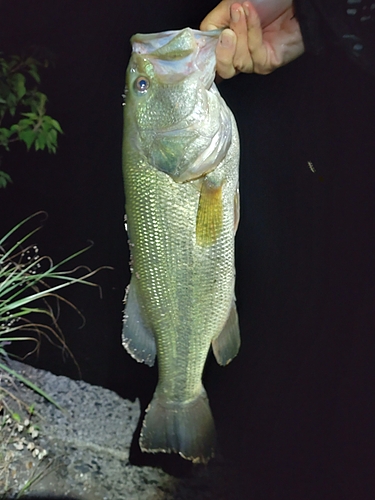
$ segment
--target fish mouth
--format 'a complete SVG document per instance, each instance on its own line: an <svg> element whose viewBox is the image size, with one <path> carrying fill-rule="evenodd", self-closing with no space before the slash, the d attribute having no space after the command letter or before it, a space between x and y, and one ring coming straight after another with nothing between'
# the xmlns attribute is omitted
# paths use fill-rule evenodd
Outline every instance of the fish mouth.
<svg viewBox="0 0 375 500"><path fill-rule="evenodd" d="M196 30L189 28L184 29L147 34L135 34L131 39L132 48L134 53L150 61L154 67L155 75L164 83L174 83L194 73L198 73L201 81L206 89L210 88L215 78L215 69L216 63L215 50L222 30L204 31Z"/></svg>
<svg viewBox="0 0 375 500"><path fill-rule="evenodd" d="M216 167L226 155L231 142L231 115L224 104L214 84L216 60L215 53L221 30L204 32L187 28L182 30L148 34L136 34L131 39L133 50L132 60L137 74L149 74L150 81L155 80L157 88L162 88L164 95L173 95L173 85L185 81L179 88L180 95L171 100L170 115L174 118L163 120L163 124L148 121L147 126L139 128L140 147L150 163L159 170L169 175L175 182L185 182L198 179Z"/></svg>
<svg viewBox="0 0 375 500"><path fill-rule="evenodd" d="M199 43L204 44L207 38L218 41L219 37L223 30L224 29L220 29L208 31L204 31L193 29L188 27L182 30L171 30L154 33L137 33L131 37L130 41L136 52L146 54L159 49L169 43L170 41L178 36L187 38L187 34L194 37Z"/></svg>

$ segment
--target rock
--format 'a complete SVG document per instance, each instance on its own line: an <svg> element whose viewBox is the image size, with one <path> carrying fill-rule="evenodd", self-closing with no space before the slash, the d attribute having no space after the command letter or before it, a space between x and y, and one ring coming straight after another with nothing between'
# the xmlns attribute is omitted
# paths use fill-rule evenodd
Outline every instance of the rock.
<svg viewBox="0 0 375 500"><path fill-rule="evenodd" d="M42 389L65 410L60 410L23 384L4 376L0 377L0 386L12 393L14 397L3 396L10 409L19 415L20 422L4 423L2 430L0 476L0 495L7 499L18 498L37 499L104 500L215 499L240 498L232 489L232 471L219 462L213 462L208 466L194 466L189 477L177 478L156 467L138 466L129 463L129 450L140 415L139 401L126 401L110 390L49 373L12 360L11 367ZM35 404L33 416L28 416L27 407ZM15 397L26 404L22 409ZM8 410L3 407L3 419ZM37 457L46 454L42 459Z"/></svg>

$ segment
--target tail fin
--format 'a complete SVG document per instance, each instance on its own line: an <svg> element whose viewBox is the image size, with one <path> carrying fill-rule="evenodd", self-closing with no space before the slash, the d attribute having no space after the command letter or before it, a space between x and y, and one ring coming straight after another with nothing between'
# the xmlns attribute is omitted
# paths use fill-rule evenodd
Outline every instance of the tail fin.
<svg viewBox="0 0 375 500"><path fill-rule="evenodd" d="M141 431L140 446L142 451L152 453L162 452L169 453L173 452L178 453L185 459L191 460L195 463L207 463L214 455L216 444L216 435L214 423L207 396L202 386L202 393L198 398L187 402L167 402L156 394L148 407Z"/></svg>

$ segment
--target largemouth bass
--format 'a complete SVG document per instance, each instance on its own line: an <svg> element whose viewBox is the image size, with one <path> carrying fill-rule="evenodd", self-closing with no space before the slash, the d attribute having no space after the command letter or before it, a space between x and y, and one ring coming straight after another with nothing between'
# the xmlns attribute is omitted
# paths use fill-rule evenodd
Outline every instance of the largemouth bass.
<svg viewBox="0 0 375 500"><path fill-rule="evenodd" d="M239 219L238 177L239 143L235 119L214 85L215 67L215 50L219 32L201 32L187 28L183 30L133 36L131 40L133 51L127 70L124 124L123 161L127 225L131 257L132 277L126 294L123 333L123 344L132 357L151 366L157 354L159 375L156 391L147 410L140 437L140 448L147 452L175 452L195 462L207 462L214 454L216 437L213 419L202 380L202 373L211 344L218 364L225 365L238 353L240 341L234 291L235 278L234 239Z"/></svg>

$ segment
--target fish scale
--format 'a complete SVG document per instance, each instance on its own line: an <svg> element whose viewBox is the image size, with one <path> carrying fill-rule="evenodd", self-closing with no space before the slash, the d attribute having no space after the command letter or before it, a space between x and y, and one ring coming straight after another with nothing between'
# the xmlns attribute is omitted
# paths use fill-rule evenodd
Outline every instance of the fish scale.
<svg viewBox="0 0 375 500"><path fill-rule="evenodd" d="M132 169L130 163L125 180L125 185L134 187L126 196L131 202L127 204L127 220L133 220L132 229L134 236L132 251L134 273L139 274L139 285L144 291L144 307L154 326L159 355L159 379L172 398L192 399L199 394L201 374L213 335L224 325L232 297L234 264L231 257L233 240L224 232L214 246L207 248L194 246L197 208L200 194L192 185L175 183L168 177L144 163L140 169L138 161L136 169ZM180 372L186 379L186 389L182 391L175 380L175 374ZM189 364L188 359L198 359L198 363ZM227 305L223 308L223 299L226 294ZM169 335L171 331L175 332L174 336ZM168 210L168 205L174 208ZM233 213L233 204L230 209Z"/></svg>
<svg viewBox="0 0 375 500"><path fill-rule="evenodd" d="M147 53L147 46L141 58L136 52L129 64L124 122L123 164L128 234L131 249L132 275L124 316L123 344L134 358L152 364L157 353L159 378L154 397L147 411L140 438L141 449L150 452L176 452L193 461L207 461L214 453L215 433L213 420L201 379L206 359L212 342L218 363L225 364L236 355L239 345L238 325L234 302L234 238L236 222L239 144L235 120L211 81L207 89L199 79L199 71L185 76L180 65L171 81L172 91L162 99L163 92L169 92L165 72L160 83L157 73L157 60ZM178 62L178 51L173 44L174 39L184 37L182 59L187 57L189 44L196 57L206 42L201 40L199 49L196 44L202 33L190 29L172 33L170 43L173 56ZM205 157L203 147L208 147L214 163L217 148L217 164L210 165L203 175L194 173L189 180L189 165L184 168L184 158ZM147 132L151 121L155 123L152 137L160 137L158 143L163 150L156 156L149 150L151 142ZM170 143L169 130L181 130L178 148L174 149L175 139ZM223 134L231 133L231 140L219 136L221 120L225 120ZM137 92L137 78L142 78L142 93ZM168 47L164 44L162 55L168 58ZM206 35L207 43L211 43L216 35ZM213 146L207 138L211 125ZM161 124L158 129L157 113L162 113ZM217 99L216 105L210 108L207 103ZM151 108L158 111L151 116L147 114ZM192 67L191 61L186 64L188 74ZM178 88L190 90L179 95ZM145 84L150 84L147 92L143 90ZM210 92L209 98L203 98L205 92ZM188 154L184 157L185 140ZM196 124L190 114L194 110ZM184 181L177 179L181 173Z"/></svg>

